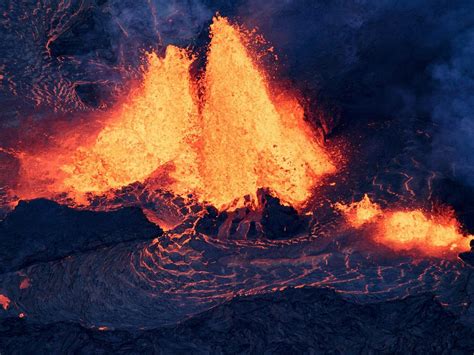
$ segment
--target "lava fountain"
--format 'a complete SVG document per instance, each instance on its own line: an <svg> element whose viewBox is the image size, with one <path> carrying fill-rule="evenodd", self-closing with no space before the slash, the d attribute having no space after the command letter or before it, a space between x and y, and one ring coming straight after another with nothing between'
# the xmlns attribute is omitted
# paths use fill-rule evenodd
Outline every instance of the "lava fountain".
<svg viewBox="0 0 474 355"><path fill-rule="evenodd" d="M374 224L373 237L374 241L396 251L401 252L413 251L424 256L444 257L455 256L460 252L469 249L469 242L474 236L463 233L460 225L451 209L443 208L436 212L429 213L420 209L405 209L401 210L393 209L383 210L378 204L371 201L366 194L361 201L348 204L337 203L335 207L342 212L349 225L355 228L360 228L367 224Z"/></svg>
<svg viewBox="0 0 474 355"><path fill-rule="evenodd" d="M142 82L114 112L106 113L105 125L90 143L60 149L61 160L52 153L23 157L21 170L25 181L39 181L38 159L43 160L49 171L48 191L56 194L65 192L78 201L84 201L85 193L99 194L137 182L153 179L155 187L166 188L179 195L192 193L220 208L239 205L245 195L254 198L258 187L270 188L282 201L298 206L310 196L313 188L322 176L335 171L335 167L324 150L315 142L314 135L304 117L304 110L295 97L287 93L275 93L265 73L254 59L246 44L250 35L221 17L215 17L211 29L211 39L208 51L205 73L200 80L191 78L190 68L194 58L187 50L169 46L163 59L152 53L148 54ZM18 190L19 197L31 195ZM202 88L204 95L198 95L198 88Z"/></svg>
<svg viewBox="0 0 474 355"><path fill-rule="evenodd" d="M304 111L295 99L288 95L272 98L269 86L264 74L252 60L242 41L242 33L228 23L225 18L215 20L211 27L212 38L209 50L204 84L206 93L202 117L203 121L203 162L201 172L206 198L219 206L245 195L254 195L258 187L271 187L283 201L298 204L307 199L318 177L334 169L323 150L315 144L313 136L304 120Z"/></svg>
<svg viewBox="0 0 474 355"><path fill-rule="evenodd" d="M73 154L72 161L60 168L67 174L63 182L65 189L81 193L90 192L104 192L110 189L124 186L136 181L143 181L161 166L173 162L174 170L172 177L180 181L190 177L197 177L196 164L196 155L191 147L198 133L198 111L191 90L189 68L191 60L186 51L170 45L163 60L154 53L147 55L148 65L141 87L135 92L131 93L129 100L122 105L115 117L111 117L107 126L103 128L92 145L79 147ZM188 185L192 189L198 184L189 181Z"/></svg>

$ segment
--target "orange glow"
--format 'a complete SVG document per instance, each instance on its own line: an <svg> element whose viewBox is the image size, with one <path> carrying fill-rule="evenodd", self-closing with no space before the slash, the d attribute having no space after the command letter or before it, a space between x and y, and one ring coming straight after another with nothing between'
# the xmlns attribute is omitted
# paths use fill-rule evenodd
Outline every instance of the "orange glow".
<svg viewBox="0 0 474 355"><path fill-rule="evenodd" d="M358 228L367 223L374 223L376 228L373 232L373 237L375 241L397 251L415 251L423 255L440 257L450 255L455 255L460 252L469 250L469 243L472 236L463 234L459 224L454 215L453 211L445 209L442 213L434 214L428 214L420 209L408 210L393 210L383 211L379 205L372 202L366 194L360 202L355 202L349 205L336 204L336 208L342 211L348 223L353 227Z"/></svg>
<svg viewBox="0 0 474 355"><path fill-rule="evenodd" d="M11 300L6 296L2 294L0 294L0 305L2 305L3 309L6 310L8 309L11 302Z"/></svg>
<svg viewBox="0 0 474 355"><path fill-rule="evenodd" d="M368 222L371 222L373 219L382 214L382 211L379 205L371 201L367 194L365 194L362 200L358 202L354 202L348 205L340 203L336 203L335 207L344 214L347 220L352 226L357 228Z"/></svg>
<svg viewBox="0 0 474 355"><path fill-rule="evenodd" d="M412 211L399 211L390 213L384 218L383 223L380 227L382 233L375 237L375 240L386 245L395 250L406 250L415 249L427 255L440 256L450 253L457 253L468 250L470 238L461 234L459 224L452 214L448 212L444 215L437 215L429 216L420 210L414 210Z"/></svg>
<svg viewBox="0 0 474 355"><path fill-rule="evenodd" d="M25 289L29 288L31 284L30 285L30 280L28 278L24 278L21 282L19 286L19 288L23 290L24 289Z"/></svg>
<svg viewBox="0 0 474 355"><path fill-rule="evenodd" d="M78 202L84 202L85 193L101 194L137 181L147 181L151 187L166 188L180 195L192 193L220 208L238 206L245 195L254 197L259 187L269 188L285 202L298 206L310 196L313 188L322 175L336 171L334 166L322 148L316 144L311 129L304 119L304 109L292 95L273 93L264 72L258 67L246 45L249 36L222 17L216 17L211 27L211 40L207 56L206 72L199 83L190 76L190 68L193 58L187 50L169 46L163 59L152 53L148 55L142 83L112 112L106 113L105 126L94 136L85 136L79 147L75 144L66 144L72 138L64 137L57 152L42 153L34 157L22 157L23 180L32 185L35 178L46 180L51 195L66 192ZM30 198L38 196L30 193L17 193ZM202 95L198 95L197 88L202 88Z"/></svg>

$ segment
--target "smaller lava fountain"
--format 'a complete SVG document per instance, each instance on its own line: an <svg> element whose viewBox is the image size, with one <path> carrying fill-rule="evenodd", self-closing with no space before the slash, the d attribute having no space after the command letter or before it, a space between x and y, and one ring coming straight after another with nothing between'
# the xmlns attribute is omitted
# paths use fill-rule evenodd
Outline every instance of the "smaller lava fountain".
<svg viewBox="0 0 474 355"><path fill-rule="evenodd" d="M446 208L436 213L428 213L420 209L408 210L398 210L394 209L384 210L376 203L371 201L367 194L362 200L347 205L338 203L334 206L342 212L349 224L356 229L368 224L374 224L373 238L376 242L384 245L396 251L412 251L427 256L443 257L454 256L458 253L469 249L469 242L474 236L465 234L461 231L461 227L452 210Z"/></svg>

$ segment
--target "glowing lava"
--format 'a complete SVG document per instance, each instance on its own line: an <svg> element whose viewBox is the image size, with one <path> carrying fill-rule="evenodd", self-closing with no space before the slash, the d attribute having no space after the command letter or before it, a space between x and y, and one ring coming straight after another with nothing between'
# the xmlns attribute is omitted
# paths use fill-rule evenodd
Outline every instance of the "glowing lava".
<svg viewBox="0 0 474 355"><path fill-rule="evenodd" d="M352 226L357 228L368 222L370 222L376 217L383 213L379 205L371 201L367 194L365 194L362 200L358 202L354 202L348 205L345 205L341 203L336 203L335 207L342 212L343 212L347 220Z"/></svg>
<svg viewBox="0 0 474 355"><path fill-rule="evenodd" d="M348 205L336 204L336 208L342 211L348 223L353 227L358 228L367 223L374 223L376 228L373 237L375 241L397 251L415 251L424 255L439 257L449 255L455 255L459 252L469 250L469 241L473 236L463 234L459 223L455 217L453 211L445 209L442 213L428 214L420 209L410 210L382 210L378 204L373 203L366 194L362 200Z"/></svg>
<svg viewBox="0 0 474 355"><path fill-rule="evenodd" d="M54 181L49 188L56 193L66 192L78 200L86 193L98 194L136 182L151 181L158 187L165 187L178 194L196 193L202 200L207 200L218 207L235 206L238 200L247 195L254 197L258 188L265 187L274 191L283 201L297 205L305 201L321 176L334 171L334 167L324 150L316 144L313 133L304 119L304 110L295 98L288 94L273 95L265 74L257 65L245 45L246 34L223 17L216 17L211 27L211 40L207 56L206 72L200 82L194 81L189 72L193 59L188 51L172 46L168 46L164 59L149 53L143 81L115 111L107 113L106 124L92 142L70 147L68 152L60 151L61 159L48 155L48 166L62 159L56 168L57 173L48 173ZM37 172L24 164L38 159L23 159L22 171L29 171L27 181ZM202 98L197 93L197 87L203 88Z"/></svg>
<svg viewBox="0 0 474 355"><path fill-rule="evenodd" d="M446 215L433 215L429 216L420 210L415 210L411 211L399 211L390 213L384 219L381 228L382 233L374 239L384 244L395 250L403 250L416 249L427 255L441 256L450 252L459 252L469 250L469 238L461 233L459 223L449 211Z"/></svg>
<svg viewBox="0 0 474 355"><path fill-rule="evenodd" d="M191 148L197 134L198 121L197 110L191 89L189 68L192 62L186 51L170 45L166 51L166 56L162 59L153 53L148 55L148 67L141 87L130 95L129 99L105 128L101 131L93 145L89 147L80 147L74 154L72 162L62 167L67 176L63 183L67 188L80 192L103 192L113 188L118 188L136 181L143 181L158 168L170 162L174 162L174 170L172 176L181 181L191 177L197 177L195 153Z"/></svg>
<svg viewBox="0 0 474 355"><path fill-rule="evenodd" d="M225 19L220 17L211 26L212 39L209 51L205 77L206 97L203 112L203 153L205 158L202 168L202 175L204 183L205 198L219 205L248 194L253 196L259 187L270 187L285 201L295 204L303 201L309 197L310 191L319 176L333 169L325 154L315 143L304 120L304 111L298 103L290 97L272 101L265 76L252 60L241 39L242 34Z"/></svg>

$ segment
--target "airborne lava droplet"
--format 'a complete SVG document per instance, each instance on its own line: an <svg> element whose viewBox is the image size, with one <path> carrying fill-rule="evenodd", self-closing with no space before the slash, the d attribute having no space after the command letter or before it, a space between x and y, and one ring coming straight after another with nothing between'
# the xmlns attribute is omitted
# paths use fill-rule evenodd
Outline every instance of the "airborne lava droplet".
<svg viewBox="0 0 474 355"><path fill-rule="evenodd" d="M6 296L2 294L0 294L0 305L2 305L3 309L6 310L8 309L11 302L11 300Z"/></svg>
<svg viewBox="0 0 474 355"><path fill-rule="evenodd" d="M24 289L25 289L29 288L31 284L30 283L30 282L29 278L24 278L21 282L19 286L19 288L23 290Z"/></svg>

